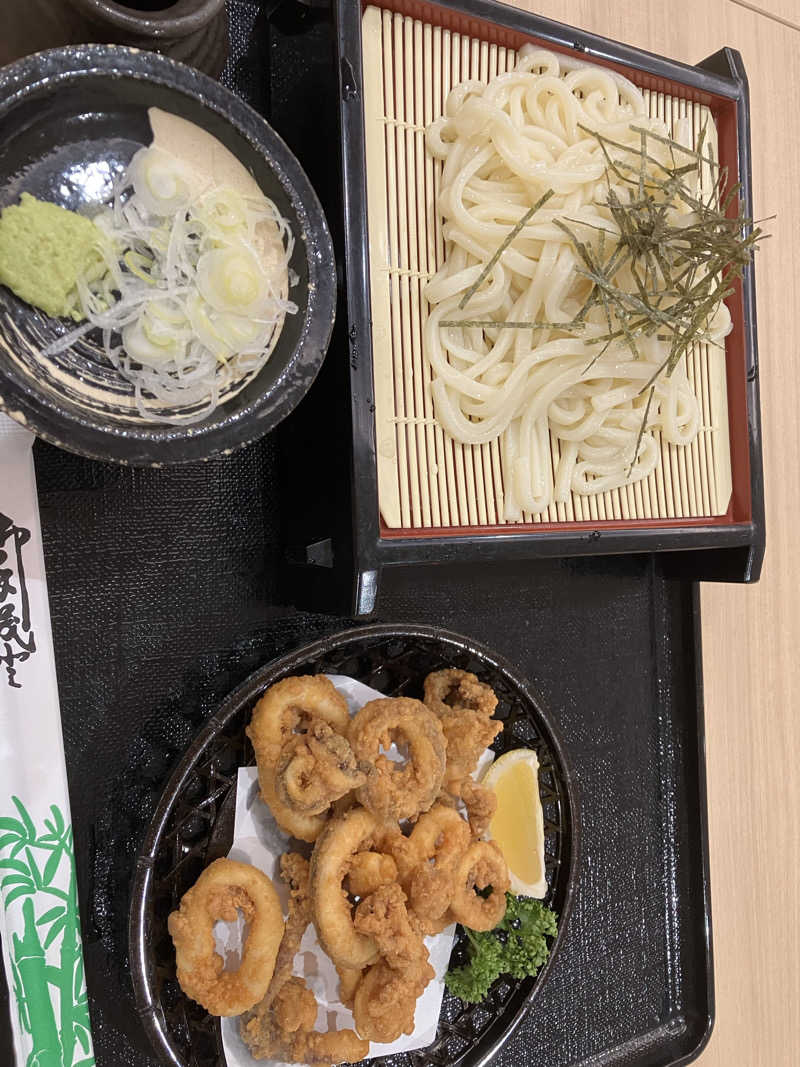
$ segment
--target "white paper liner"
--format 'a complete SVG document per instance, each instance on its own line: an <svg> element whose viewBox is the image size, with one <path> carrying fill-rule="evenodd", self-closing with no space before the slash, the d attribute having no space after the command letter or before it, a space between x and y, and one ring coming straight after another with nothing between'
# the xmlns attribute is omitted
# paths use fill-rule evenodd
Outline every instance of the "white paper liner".
<svg viewBox="0 0 800 1067"><path fill-rule="evenodd" d="M238 770L234 839L229 858L253 864L272 878L286 912L288 892L278 874L279 857L290 847L290 838L279 829L267 807L259 798L256 767L246 767ZM444 977L447 971L455 932L454 924L438 935L425 938L435 976L417 1002L414 1033L387 1044L371 1043L367 1059L425 1047L435 1039L444 991ZM316 1029L354 1029L352 1013L338 999L339 980L334 966L319 944L315 930L312 924L306 931L295 959L294 973L307 981L319 1004ZM239 1036L239 1018L221 1019L224 1051L228 1067L253 1067L255 1061ZM384 695L353 679L331 675L330 679L347 700L351 715L367 702ZM233 965L239 960L243 925L216 923L215 930L218 951ZM257 1061L271 1066L281 1061Z"/></svg>

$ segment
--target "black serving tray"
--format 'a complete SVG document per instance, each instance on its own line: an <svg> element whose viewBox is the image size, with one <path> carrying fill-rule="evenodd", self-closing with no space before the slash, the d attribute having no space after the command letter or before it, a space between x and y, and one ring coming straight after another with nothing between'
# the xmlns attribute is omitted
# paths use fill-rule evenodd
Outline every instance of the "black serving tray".
<svg viewBox="0 0 800 1067"><path fill-rule="evenodd" d="M164 785L190 743L227 694L267 661L351 625L347 542L351 531L347 324L341 315L331 354L306 399L274 434L234 455L175 470L136 470L88 461L39 442L35 455L74 828L87 977L98 1067L155 1067L154 1054L135 1008L127 951L127 928L135 861ZM462 633L494 649L539 691L561 736L581 801L581 848L574 903L565 937L535 1004L495 1062L502 1067L660 1067L689 1062L707 1040L713 1017L699 609L696 585L668 576L664 555L617 556L388 567L375 602L375 620L391 624L429 624ZM323 199L339 257L344 239L337 215L339 131L332 28L327 11L286 1L277 8L236 0L230 4L233 52L223 78L267 116L297 155ZM0 1064L11 1063L7 1015L0 1005Z"/></svg>

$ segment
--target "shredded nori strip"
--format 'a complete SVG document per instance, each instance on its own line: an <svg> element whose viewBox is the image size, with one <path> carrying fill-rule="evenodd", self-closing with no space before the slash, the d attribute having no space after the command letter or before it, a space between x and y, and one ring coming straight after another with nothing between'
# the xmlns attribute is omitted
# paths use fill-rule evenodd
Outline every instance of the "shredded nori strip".
<svg viewBox="0 0 800 1067"><path fill-rule="evenodd" d="M488 262L475 282L470 286L461 299L458 309L463 309L471 297L478 289L490 272L502 254L536 212L555 194L552 189L544 193L540 198L521 218L509 232L504 240Z"/></svg>
<svg viewBox="0 0 800 1067"><path fill-rule="evenodd" d="M669 341L669 353L639 393L650 390L631 465L636 460L653 398L655 381L663 373L669 376L695 341L710 342L707 325L718 304L733 292L732 284L750 262L757 243L767 235L742 213L739 183L722 192L727 183L727 170L703 151L707 129L704 125L695 150L646 129L631 125L640 136L639 148L617 142L583 125L578 128L598 141L606 163L607 206L620 233L578 220L552 220L568 236L581 264L575 269L592 284L583 307L571 322L557 323L470 319L441 321L443 327L498 329L558 329L568 334L583 330L588 312L595 307L602 309L607 326L607 333L586 340L603 346L586 367L587 371L617 339L622 339L635 360L642 357L636 340L656 334L661 341ZM536 211L554 194L550 189L516 224L462 298L458 309L463 309L508 246ZM715 178L707 199L691 191L683 178L704 163L715 169ZM648 152L648 138L670 146L671 167ZM627 264L635 284L635 293L617 286L614 276ZM596 248L580 239L576 231L579 225L601 232ZM679 198L691 211L680 220L685 225L674 225L668 217ZM611 173L628 187L629 197L623 200L611 187ZM613 158L609 149L618 149L634 157L635 163ZM679 165L674 157L677 151L693 162ZM617 239L606 256L607 236ZM654 164L664 176L648 172L648 164Z"/></svg>
<svg viewBox="0 0 800 1067"><path fill-rule="evenodd" d="M622 338L635 359L641 358L636 338L657 335L670 343L669 356L654 377L665 371L669 375L694 341L707 341L706 324L719 302L733 292L732 284L752 258L754 247L765 235L740 211L738 183L720 195L728 175L711 157L703 153L706 128L702 129L697 151L641 127L630 127L640 134L640 147L625 145L581 125L581 129L599 141L608 169L631 187L628 199L622 199L610 186L606 203L619 233L573 219L553 221L568 237L580 260L577 269L592 285L581 311L570 322L556 323L470 319L442 321L441 326L492 329L558 329L569 334L584 329L586 316L592 307L601 307L609 330L586 343L603 344L601 355L613 341ZM532 215L554 194L549 190L512 229L458 304L462 309L504 251ZM707 199L692 193L683 179L688 169L694 171L702 161L717 168L717 175ZM661 162L647 152L648 137L670 146L673 164L676 150L695 161L683 167ZM677 197L691 210L685 225L675 225L669 220ZM616 285L615 275L627 264L636 287L634 292ZM601 232L596 247L578 236L579 225ZM612 158L609 148L620 148L637 159L638 167ZM651 162L664 172L663 177L647 172ZM617 238L607 256L607 236Z"/></svg>
<svg viewBox="0 0 800 1067"><path fill-rule="evenodd" d="M585 324L574 319L567 322L521 321L507 320L503 321L468 319L461 320L443 320L438 324L442 327L454 327L491 329L495 328L532 329L558 329L570 331L582 329Z"/></svg>

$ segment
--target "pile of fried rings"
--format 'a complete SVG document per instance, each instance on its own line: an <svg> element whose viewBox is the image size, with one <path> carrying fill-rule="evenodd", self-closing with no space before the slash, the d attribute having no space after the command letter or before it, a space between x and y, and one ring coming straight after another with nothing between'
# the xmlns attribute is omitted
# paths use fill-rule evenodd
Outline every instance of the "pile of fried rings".
<svg viewBox="0 0 800 1067"><path fill-rule="evenodd" d="M492 930L505 916L508 870L500 848L484 836L497 804L493 792L472 778L480 757L502 727L492 716L498 702L493 690L469 672L449 668L427 675L423 701L404 697L373 699L350 718L346 701L326 676L288 677L272 686L256 704L247 731L255 752L261 796L285 833L314 846L308 859L298 850L282 855L279 872L289 888L289 913L286 921L271 879L253 866L226 859L212 862L169 917L168 926L176 949L177 977L184 992L216 1016L240 1016L241 1035L254 1057L315 1064L358 1061L367 1055L370 1041L390 1042L413 1032L416 1001L434 976L423 937L456 922L475 931ZM316 1032L317 1002L303 980L291 974L301 938L310 922L340 976L340 1001L352 1009L356 1030ZM217 919L232 921L240 911L250 925L239 969L229 972L214 949L213 926ZM394 744L399 760L386 755Z"/></svg>

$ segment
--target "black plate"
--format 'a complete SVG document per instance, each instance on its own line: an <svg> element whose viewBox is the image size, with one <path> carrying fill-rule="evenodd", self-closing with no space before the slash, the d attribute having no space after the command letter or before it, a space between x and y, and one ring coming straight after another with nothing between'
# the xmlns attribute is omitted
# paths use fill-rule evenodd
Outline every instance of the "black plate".
<svg viewBox="0 0 800 1067"><path fill-rule="evenodd" d="M372 626L335 635L304 648L257 671L223 704L190 748L169 781L153 819L137 866L133 889L130 928L131 969L139 1014L161 1062L172 1067L225 1067L219 1022L182 993L175 977L175 955L167 929L167 917L209 861L227 853L232 841L237 767L254 763L252 749L244 732L254 703L267 687L286 675L323 672L349 675L388 695L420 696L425 675L448 665L470 670L494 688L499 700L496 714L505 726L493 746L498 753L523 746L536 749L540 763L539 782L545 820L545 854L549 888L545 901L559 914L559 931L548 963L535 979L498 978L484 1003L467 1006L446 992L436 1041L426 1049L374 1060L398 1067L420 1067L424 1065L476 1067L488 1063L514 1030L547 975L570 910L576 861L575 795L560 745L535 695L497 655L465 638L428 627ZM452 961L459 962L464 947L457 938Z"/></svg>
<svg viewBox="0 0 800 1067"><path fill-rule="evenodd" d="M0 286L0 408L27 424L45 439L89 457L135 464L162 465L187 462L237 448L267 433L299 403L316 376L327 349L335 313L336 285L333 250L324 215L309 181L293 154L260 115L227 89L195 70L153 53L114 46L88 45L49 50L16 62L0 71L0 208L15 202L23 191L89 214L111 195L111 182L120 176L137 149L153 140L146 112L152 105L196 123L216 137L240 159L290 224L296 242L290 266L300 278L289 294L299 307L297 315L287 315L278 341L266 365L237 392L198 424L178 426L143 420L132 403L133 388L106 361L97 330L59 355L43 357L40 349L71 325L44 315Z"/></svg>

